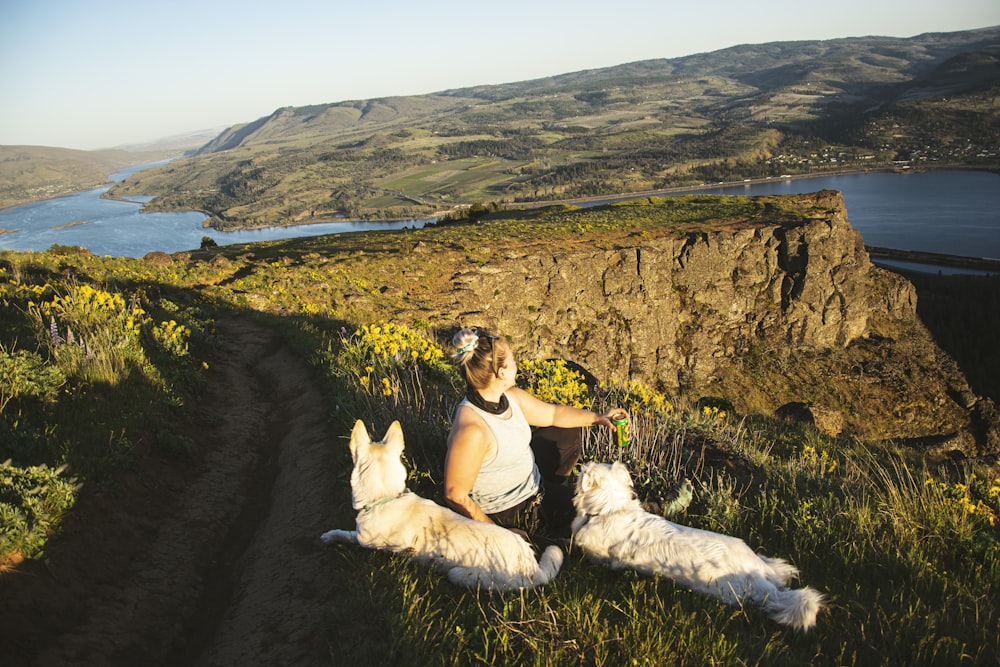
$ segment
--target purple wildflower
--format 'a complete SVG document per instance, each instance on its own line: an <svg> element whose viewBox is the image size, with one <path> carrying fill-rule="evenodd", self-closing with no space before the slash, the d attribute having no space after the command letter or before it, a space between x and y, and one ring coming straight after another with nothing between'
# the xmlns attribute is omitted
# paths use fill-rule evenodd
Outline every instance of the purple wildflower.
<svg viewBox="0 0 1000 667"><path fill-rule="evenodd" d="M56 346L60 345L63 341L59 333L58 326L53 316L50 320L49 334L53 345Z"/></svg>

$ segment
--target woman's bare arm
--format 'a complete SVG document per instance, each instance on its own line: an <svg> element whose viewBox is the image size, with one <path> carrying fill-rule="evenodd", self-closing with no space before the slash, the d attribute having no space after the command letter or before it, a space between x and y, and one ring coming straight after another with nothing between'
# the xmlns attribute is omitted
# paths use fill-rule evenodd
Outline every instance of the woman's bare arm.
<svg viewBox="0 0 1000 667"><path fill-rule="evenodd" d="M582 427L588 427L597 424L602 424L614 428L609 418L617 413L625 413L620 409L614 409L603 415L599 415L591 411L564 405L558 405L547 403L536 398L529 393L518 388L508 390L507 395L517 401L529 424L538 427L553 426L565 428Z"/></svg>
<svg viewBox="0 0 1000 667"><path fill-rule="evenodd" d="M462 407L459 411L449 437L444 476L444 493L446 503L458 513L475 520L490 523L494 523L469 496L490 445L485 432L487 426L470 410Z"/></svg>

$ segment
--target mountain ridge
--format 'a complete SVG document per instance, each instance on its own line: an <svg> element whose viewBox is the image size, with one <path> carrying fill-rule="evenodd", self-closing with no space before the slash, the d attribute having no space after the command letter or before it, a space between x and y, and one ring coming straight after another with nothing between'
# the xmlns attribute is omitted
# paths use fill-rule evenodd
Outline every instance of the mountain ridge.
<svg viewBox="0 0 1000 667"><path fill-rule="evenodd" d="M139 174L112 188L111 196L153 195L147 210L200 210L208 213L215 228L231 229L343 220L427 218L460 211L479 201L503 206L697 186L701 184L838 170L956 165L1000 169L1000 26L950 33L928 33L911 38L865 37L745 44L677 58L646 60L511 83L457 88L424 95L388 97L281 108L253 121L231 125L198 149L197 154ZM57 174L66 193L66 169Z"/></svg>
<svg viewBox="0 0 1000 667"><path fill-rule="evenodd" d="M649 59L602 68L593 68L516 83L449 89L440 93L476 97L476 91L534 84L546 81L579 83L593 73L605 79L608 73L619 71L623 74L645 77L644 70L669 66L669 72L656 72L660 75L704 76L710 74L728 74L724 65L713 64L722 59L726 63L734 63L750 72L759 71L763 60L774 61L808 47L816 57L828 54L830 50L841 51L843 47L876 44L884 47L920 44L923 49L933 49L938 52L934 57L941 58L944 54L977 49L994 44L1000 27L996 26L971 31L926 33L908 38L885 37L881 36L847 37L828 40L777 41L757 44L749 43L736 45L717 50L672 58ZM982 39L964 42L973 35L982 35ZM955 42L962 42L964 48L956 46ZM781 53L762 53L777 50ZM747 57L757 53L756 59ZM939 46L942 41L947 45Z"/></svg>
<svg viewBox="0 0 1000 667"><path fill-rule="evenodd" d="M140 174L112 190L118 196L153 195L150 210L199 210L208 212L216 229L236 229L326 221L424 218L459 212L478 202L506 206L697 186L701 184L838 170L956 165L1000 169L1000 27L953 33L930 33L912 38L871 37L742 45L673 59L655 59L504 84L456 88L426 95L356 100L281 109L251 122L232 126L189 159Z"/></svg>

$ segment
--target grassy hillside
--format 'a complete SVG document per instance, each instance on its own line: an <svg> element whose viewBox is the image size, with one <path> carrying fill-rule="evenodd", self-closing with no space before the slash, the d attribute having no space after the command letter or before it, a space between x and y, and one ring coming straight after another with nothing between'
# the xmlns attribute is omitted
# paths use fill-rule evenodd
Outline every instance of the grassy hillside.
<svg viewBox="0 0 1000 667"><path fill-rule="evenodd" d="M335 219L411 218L435 215L478 202L509 203L588 197L829 170L961 165L997 168L1000 151L999 27L977 31L926 35L905 39L875 37L749 45L669 60L653 60L511 84L471 87L428 95L365 100L278 110L270 116L226 130L195 157L138 176L115 188L116 193L156 195L152 208L207 210L218 228L267 226Z"/></svg>
<svg viewBox="0 0 1000 667"><path fill-rule="evenodd" d="M634 416L634 444L624 452L598 431L587 434L585 458L625 461L634 473L640 497L655 504L669 498L680 478L692 480L696 499L677 521L738 536L769 555L786 557L802 570L802 583L817 587L829 600L815 631L804 636L780 629L754 608L732 608L662 580L606 571L571 551L560 577L540 591L500 596L459 589L403 558L346 546L333 552L333 571L324 573L335 585L323 623L332 663L423 665L480 664L991 665L999 651L1000 473L986 461L951 461L937 466L892 444L830 438L770 415L734 415L723 402L693 406L639 384L590 387L563 365L543 360L525 360L521 384L543 398L593 406L625 405ZM199 406L209 359L236 353L214 329L219 318L249 318L276 329L311 367L324 393L333 431L346 435L355 419L362 419L380 435L393 419L403 421L411 489L440 501L445 436L461 387L440 343L450 323L430 322L404 302L398 286L417 282L430 300L447 287L455 262L482 262L482 253L540 245L594 242L571 225L545 224L544 218L395 233L361 234L224 248L148 260L97 257L60 248L47 253L0 252L0 461L0 507L5 557L38 559L48 538L89 494L113 496L136 469L194 471L216 445L190 426L196 409L215 408L224 419L227 405ZM338 438L328 479L337 492L337 527L351 527L348 447ZM185 488L149 488L147 501L160 506Z"/></svg>
<svg viewBox="0 0 1000 667"><path fill-rule="evenodd" d="M86 151L58 148L30 146L0 146L0 208L93 189L109 184L108 176L125 167L161 159L177 152L170 153L156 150L141 152L133 152L121 150Z"/></svg>

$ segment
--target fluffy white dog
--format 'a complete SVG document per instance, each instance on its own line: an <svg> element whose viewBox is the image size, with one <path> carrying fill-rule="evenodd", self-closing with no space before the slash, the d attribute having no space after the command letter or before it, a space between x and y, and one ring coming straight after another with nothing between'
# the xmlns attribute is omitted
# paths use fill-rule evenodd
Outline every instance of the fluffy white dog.
<svg viewBox="0 0 1000 667"><path fill-rule="evenodd" d="M812 588L786 589L788 582L799 573L797 569L783 560L764 557L755 553L741 539L672 523L662 517L645 512L636 498L628 469L620 461L613 464L588 463L584 465L577 479L574 503L577 514L572 525L574 543L591 559L615 569L632 568L645 575L663 575L690 589L714 596L731 605L738 606L745 600L752 600L777 622L806 631L814 626L817 613L822 606L823 596Z"/></svg>
<svg viewBox="0 0 1000 667"><path fill-rule="evenodd" d="M382 442L372 442L363 423L359 419L352 430L350 445L354 466L351 477L353 507L358 510L355 531L331 530L320 536L325 543L348 542L369 548L397 552L410 552L417 561L445 571L449 580L458 585L503 590L529 588L548 583L556 576L563 562L563 552L556 546L548 546L538 561L532 547L518 535L503 527L473 520L406 490L407 472L401 460L404 444L402 429L398 421L391 424Z"/></svg>

